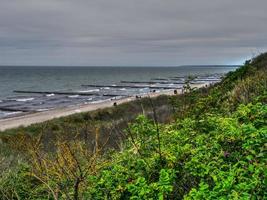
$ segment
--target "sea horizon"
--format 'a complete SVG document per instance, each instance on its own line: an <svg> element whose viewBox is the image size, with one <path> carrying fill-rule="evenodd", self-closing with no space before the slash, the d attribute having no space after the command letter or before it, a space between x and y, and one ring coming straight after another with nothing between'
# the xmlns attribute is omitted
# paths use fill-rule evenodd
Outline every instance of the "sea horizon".
<svg viewBox="0 0 267 200"><path fill-rule="evenodd" d="M134 67L142 68L151 67L160 68L164 67L164 68L189 67L239 67L243 65L229 64L225 64L227 65L221 64L199 64L201 65L195 64L187 64L185 65L0 65L0 68L9 67L34 67L38 68L47 67L69 67L83 67L87 68L96 67L102 68L100 67L131 67L129 68Z"/></svg>

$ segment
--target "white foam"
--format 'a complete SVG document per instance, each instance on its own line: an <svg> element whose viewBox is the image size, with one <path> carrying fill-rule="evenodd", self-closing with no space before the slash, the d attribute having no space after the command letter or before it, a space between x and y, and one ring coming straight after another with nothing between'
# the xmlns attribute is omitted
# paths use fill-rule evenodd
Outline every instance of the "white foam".
<svg viewBox="0 0 267 200"><path fill-rule="evenodd" d="M68 98L78 98L80 96L78 95L72 95L68 96Z"/></svg>
<svg viewBox="0 0 267 200"><path fill-rule="evenodd" d="M50 109L38 109L35 111L39 112L48 111Z"/></svg>
<svg viewBox="0 0 267 200"><path fill-rule="evenodd" d="M48 97L55 96L55 94L52 93L50 94L45 95Z"/></svg>
<svg viewBox="0 0 267 200"><path fill-rule="evenodd" d="M148 89L150 88L147 87L139 89L139 91L141 91L150 90Z"/></svg>
<svg viewBox="0 0 267 200"><path fill-rule="evenodd" d="M15 112L5 112L3 113L5 117L6 116L14 115L22 113L21 111L17 111Z"/></svg>
<svg viewBox="0 0 267 200"><path fill-rule="evenodd" d="M23 98L21 99L16 99L16 101L21 102L31 101L35 99L33 98Z"/></svg>
<svg viewBox="0 0 267 200"><path fill-rule="evenodd" d="M89 90L83 90L77 92L83 93L96 92L101 91L98 89L93 89Z"/></svg>
<svg viewBox="0 0 267 200"><path fill-rule="evenodd" d="M126 89L126 88L122 88L118 90L125 91Z"/></svg>

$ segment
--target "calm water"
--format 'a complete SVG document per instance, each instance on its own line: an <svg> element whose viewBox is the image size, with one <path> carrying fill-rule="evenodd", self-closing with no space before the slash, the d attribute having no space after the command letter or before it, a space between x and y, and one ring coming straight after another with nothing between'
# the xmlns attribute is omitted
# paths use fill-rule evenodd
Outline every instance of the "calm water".
<svg viewBox="0 0 267 200"><path fill-rule="evenodd" d="M176 76L201 75L224 73L236 69L235 65L231 67L227 66L206 66L162 67L18 67L2 66L0 69L0 118L13 113L1 110L1 107L18 108L29 110L36 110L49 109L55 107L81 103L95 102L100 100L107 99L107 97L92 96L62 95L56 95L52 94L48 95L28 94L19 94L12 92L15 90L46 91L67 91L92 92L115 93L117 94L126 90L125 88L118 89L104 88L87 88L80 86L83 84L117 84L121 81L148 81L155 78L167 78ZM129 94L134 94L145 90L146 88L142 89L127 89Z"/></svg>

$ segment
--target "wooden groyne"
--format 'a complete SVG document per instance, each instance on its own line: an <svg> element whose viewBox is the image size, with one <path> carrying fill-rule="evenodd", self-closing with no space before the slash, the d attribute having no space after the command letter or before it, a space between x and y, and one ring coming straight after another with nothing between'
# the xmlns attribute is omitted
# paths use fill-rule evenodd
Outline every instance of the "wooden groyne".
<svg viewBox="0 0 267 200"><path fill-rule="evenodd" d="M87 85L82 85L80 86L86 87L90 87L101 88L105 87L116 88L139 88L143 89L141 88L157 89L179 89L183 87L165 86L157 86L141 85L99 85L89 84L85 84Z"/></svg>
<svg viewBox="0 0 267 200"><path fill-rule="evenodd" d="M170 79L164 78L153 78L150 80L159 81L168 81Z"/></svg>
<svg viewBox="0 0 267 200"><path fill-rule="evenodd" d="M197 78L192 81L219 81L222 79L220 78Z"/></svg>
<svg viewBox="0 0 267 200"><path fill-rule="evenodd" d="M168 77L171 79L182 79L188 77L186 76L176 76L172 77Z"/></svg>
<svg viewBox="0 0 267 200"><path fill-rule="evenodd" d="M49 94L66 95L72 95L89 96L108 96L113 97L122 96L126 96L128 95L114 94L103 94L95 93L79 92L66 92L50 91L28 91L16 90L12 92L19 93L36 94Z"/></svg>
<svg viewBox="0 0 267 200"><path fill-rule="evenodd" d="M175 82L173 81L120 81L120 83L133 84L184 84L184 82L182 81L178 81L180 82L176 81Z"/></svg>
<svg viewBox="0 0 267 200"><path fill-rule="evenodd" d="M3 107L0 107L1 112L2 111L13 112L29 112L33 110L22 109L16 108Z"/></svg>

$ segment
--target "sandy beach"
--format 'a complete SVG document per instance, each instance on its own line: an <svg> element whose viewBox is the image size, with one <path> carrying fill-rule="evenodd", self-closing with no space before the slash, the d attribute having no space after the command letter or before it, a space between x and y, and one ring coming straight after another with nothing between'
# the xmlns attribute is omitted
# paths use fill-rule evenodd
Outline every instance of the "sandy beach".
<svg viewBox="0 0 267 200"><path fill-rule="evenodd" d="M33 124L40 123L57 118L67 116L78 113L85 112L94 111L94 110L106 108L114 106L114 102L118 103L117 104L117 105L132 101L136 99L135 95L130 97L124 98L116 100L111 100L98 103L85 104L72 106L70 107L59 108L41 112L33 113L15 117L0 120L0 131L4 131L8 129L16 128L22 126L26 127ZM164 90L164 91L142 95L142 97L146 97L150 96L152 98L165 94L166 95L174 95L174 91L172 90ZM205 83L201 84L194 84L193 86L197 88L203 87L207 84ZM177 90L178 94L182 92L180 88L179 90Z"/></svg>

